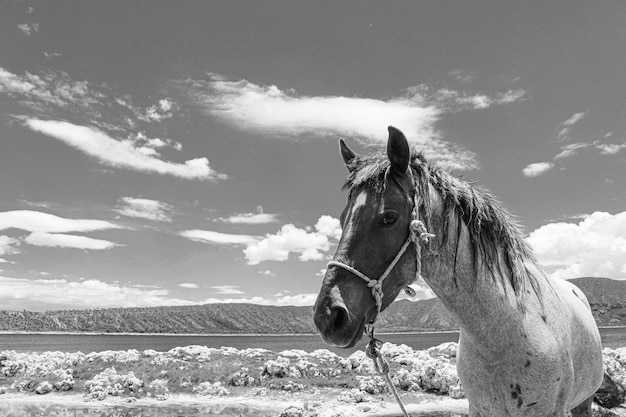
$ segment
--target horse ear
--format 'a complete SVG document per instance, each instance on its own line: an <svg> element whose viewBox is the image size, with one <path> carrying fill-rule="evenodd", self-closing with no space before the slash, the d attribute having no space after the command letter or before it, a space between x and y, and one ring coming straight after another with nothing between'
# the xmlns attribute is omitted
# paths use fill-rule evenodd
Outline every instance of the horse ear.
<svg viewBox="0 0 626 417"><path fill-rule="evenodd" d="M387 146L387 154L390 161L392 169L395 173L403 175L406 174L411 159L409 145L407 139L401 131L392 126L388 126L389 136Z"/></svg>
<svg viewBox="0 0 626 417"><path fill-rule="evenodd" d="M346 144L341 138L339 142L341 155L347 168L350 169L350 165L351 163L357 156Z"/></svg>

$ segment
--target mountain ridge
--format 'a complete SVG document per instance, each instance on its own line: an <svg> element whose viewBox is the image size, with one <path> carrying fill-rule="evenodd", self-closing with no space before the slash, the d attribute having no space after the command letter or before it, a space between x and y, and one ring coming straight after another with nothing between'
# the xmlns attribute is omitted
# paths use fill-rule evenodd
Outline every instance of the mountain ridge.
<svg viewBox="0 0 626 417"><path fill-rule="evenodd" d="M65 332L133 333L225 334L311 334L316 333L312 318L312 307L284 306L268 306L253 304L206 304L195 306L148 307L77 310L53 310L41 312L0 310L0 331ZM417 301L401 300L393 303L380 317L379 329L388 332L398 332L448 330L457 330L458 326L438 298ZM603 278L582 277L570 280L582 290L590 301L595 319L599 326L626 326L626 282Z"/></svg>

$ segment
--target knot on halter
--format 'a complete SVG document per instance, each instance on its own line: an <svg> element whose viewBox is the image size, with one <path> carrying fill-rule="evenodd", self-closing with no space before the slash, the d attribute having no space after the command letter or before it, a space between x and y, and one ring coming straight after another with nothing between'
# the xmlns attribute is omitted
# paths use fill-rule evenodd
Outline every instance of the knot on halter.
<svg viewBox="0 0 626 417"><path fill-rule="evenodd" d="M414 206L412 212L412 218L409 224L409 236L393 260L382 275L377 279L371 279L361 272L350 266L342 262L333 260L328 263L327 267L335 266L340 267L352 273L365 281L372 290L372 294L376 304L377 310L377 314L370 324L373 324L377 319L382 309L383 299L384 295L382 285L384 281L394 268L411 243L415 243L416 257L416 273L414 278L411 283L417 281L421 276L421 243L428 243L429 239L435 236L427 231L426 226L418 217L419 203L416 195L414 198ZM408 296L414 297L417 293L407 284L403 289Z"/></svg>

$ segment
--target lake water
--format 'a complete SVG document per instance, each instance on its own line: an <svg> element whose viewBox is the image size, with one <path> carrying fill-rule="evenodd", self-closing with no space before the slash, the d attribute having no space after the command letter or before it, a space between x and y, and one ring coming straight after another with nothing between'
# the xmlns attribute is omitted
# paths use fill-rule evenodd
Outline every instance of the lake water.
<svg viewBox="0 0 626 417"><path fill-rule="evenodd" d="M324 344L318 335L172 335L118 334L48 334L0 334L0 350L15 350L21 352L37 352L52 351L75 352L80 351L84 353L107 350L123 350L136 349L140 351L150 349L166 351L178 346L199 345L216 348L227 346L239 349L252 348L262 348L277 352L292 349L299 349L309 352L318 349L328 349L342 356L348 356L357 350L362 350L367 342L365 337L352 349L340 349L332 348ZM396 344L405 344L416 350L421 350L450 341L458 342L459 332L426 332L424 333L401 333L376 335L382 340ZM600 331L604 347L614 348L626 346L626 328L616 327L614 328L601 328Z"/></svg>
<svg viewBox="0 0 626 417"><path fill-rule="evenodd" d="M334 349L324 344L318 335L212 335L208 336L180 335L106 334L99 335L89 334L0 334L0 350L13 350L23 352L34 352L55 351L88 353L94 351L136 349L140 351L147 349L153 349L159 351L166 351L178 346L199 345L216 348L224 346L233 347L238 349L253 348L262 348L277 352L290 349L299 349L309 352L318 349L328 349L342 356L347 356L357 350L362 350L367 342L365 337L354 349ZM382 334L377 336L383 340L396 344L405 344L417 350L425 349L445 342L458 341L458 332L435 332L431 333L422 333Z"/></svg>

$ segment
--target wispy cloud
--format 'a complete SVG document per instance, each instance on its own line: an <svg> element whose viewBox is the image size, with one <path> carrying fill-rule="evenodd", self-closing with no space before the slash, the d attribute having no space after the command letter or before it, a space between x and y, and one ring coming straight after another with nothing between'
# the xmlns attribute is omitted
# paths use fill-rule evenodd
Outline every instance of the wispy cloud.
<svg viewBox="0 0 626 417"><path fill-rule="evenodd" d="M586 143L572 143L561 147L561 152L554 157L554 160L565 159L577 155L579 150L588 148L590 145Z"/></svg>
<svg viewBox="0 0 626 417"><path fill-rule="evenodd" d="M194 304L190 301L169 297L169 291L161 288L148 288L110 284L97 280L87 280L79 282L62 279L39 279L35 280L0 277L0 305L8 309L24 309L35 310L118 307L143 307L154 306L183 305Z"/></svg>
<svg viewBox="0 0 626 417"><path fill-rule="evenodd" d="M459 70L454 70L450 72L449 72L448 76L452 78L456 81L463 84L467 84L471 83L475 80L476 76L476 72Z"/></svg>
<svg viewBox="0 0 626 417"><path fill-rule="evenodd" d="M163 222L171 222L174 211L173 207L169 204L154 200L141 198L126 197L122 197L119 202L119 206L115 211L125 216Z"/></svg>
<svg viewBox="0 0 626 417"><path fill-rule="evenodd" d="M240 290L238 286L227 285L224 285L220 286L212 286L210 287L218 293L216 294L225 295L235 295L244 294L244 292Z"/></svg>
<svg viewBox="0 0 626 417"><path fill-rule="evenodd" d="M25 23L21 24L18 24L17 28L23 33L29 36L35 33L39 32L39 23Z"/></svg>
<svg viewBox="0 0 626 417"><path fill-rule="evenodd" d="M522 89L511 90L491 96L486 94L454 90L446 87L434 89L425 84L421 84L408 90L416 99L431 103L435 103L437 108L446 112L456 112L469 109L479 110L488 108L493 106L509 104L527 98L527 93Z"/></svg>
<svg viewBox="0 0 626 417"><path fill-rule="evenodd" d="M585 117L587 113L585 112L581 112L573 114L569 119L568 119L561 124L564 126L571 126L580 121L584 117Z"/></svg>
<svg viewBox="0 0 626 417"><path fill-rule="evenodd" d="M179 115L179 106L173 99L166 97L147 107L134 104L129 96L115 94L113 89L102 83L94 84L87 81L73 81L66 72L47 71L17 74L0 67L0 93L8 93L14 114L13 118L21 121L29 128L56 138L98 159L100 163L111 166L177 176L182 178L215 180L226 178L209 167L208 158L191 159L182 164L163 160L160 153L163 148L170 148L179 151L183 150L181 143L166 137L149 137L145 131L166 133L167 129L154 125Z"/></svg>
<svg viewBox="0 0 626 417"><path fill-rule="evenodd" d="M88 219L69 219L46 213L27 210L18 210L14 211L0 212L0 230L17 229L33 232L56 233L79 232L87 232L99 230L114 229L118 229L122 227L108 221Z"/></svg>
<svg viewBox="0 0 626 417"><path fill-rule="evenodd" d="M67 122L47 120L28 119L24 121L26 126L33 130L61 141L95 158L101 163L110 166L144 172L175 176L186 179L200 179L211 180L224 179L225 176L214 171L210 166L207 158L198 158L189 160L182 164L162 160L150 155L147 155L134 147L132 143L117 140L102 131L90 127L75 125Z"/></svg>
<svg viewBox="0 0 626 417"><path fill-rule="evenodd" d="M191 289L198 289L199 287L199 285L195 283L181 283L177 285L182 288Z"/></svg>
<svg viewBox="0 0 626 417"><path fill-rule="evenodd" d="M551 162L539 162L537 163L533 163L528 165L522 170L523 174L527 177L536 177L541 175L552 169L555 165Z"/></svg>
<svg viewBox="0 0 626 417"><path fill-rule="evenodd" d="M247 245L255 243L259 240L258 236L238 234L223 233L214 231L194 229L195 230L188 230L180 232L180 235L186 238L194 241L208 244L227 245Z"/></svg>
<svg viewBox="0 0 626 417"><path fill-rule="evenodd" d="M244 249L244 253L249 265L255 265L265 261L284 261L288 260L290 253L299 254L300 261L319 260L324 259L324 253L329 251L332 241L337 239L341 236L341 231L338 220L328 216L321 216L315 226L315 230L310 230L298 228L292 224L285 225L275 234L268 235L263 239L248 246Z"/></svg>
<svg viewBox="0 0 626 417"><path fill-rule="evenodd" d="M563 122L559 126L560 130L558 134L559 139L563 140L567 140L571 127L572 126L577 123L585 117L587 113L585 112L580 112L574 114L569 118Z"/></svg>
<svg viewBox="0 0 626 417"><path fill-rule="evenodd" d="M57 233L33 232L23 240L26 243L35 246L45 247L68 248L87 250L107 250L120 245L106 240L96 239L83 236Z"/></svg>
<svg viewBox="0 0 626 417"><path fill-rule="evenodd" d="M619 144L600 144L602 143L595 144L597 150L598 149L602 155L613 155L619 153L621 150L626 148L626 142Z"/></svg>
<svg viewBox="0 0 626 417"><path fill-rule="evenodd" d="M264 213L262 206L258 206L256 212L257 213L240 213L229 216L230 217L216 219L216 221L224 223L237 224L247 224L249 225L274 223L278 221L277 214Z"/></svg>
<svg viewBox="0 0 626 417"><path fill-rule="evenodd" d="M0 235L0 256L2 256L16 253L18 251L17 247L19 246L20 242L19 240L9 236Z"/></svg>
<svg viewBox="0 0 626 417"><path fill-rule="evenodd" d="M175 84L207 113L240 129L275 136L284 136L302 138L332 137L341 136L353 138L366 145L379 145L387 139L386 127L391 124L402 130L413 144L425 153L428 159L452 169L471 169L477 167L476 156L462 147L443 141L435 125L444 113L460 111L466 109L485 109L492 106L509 104L527 97L526 92L520 89L492 95L461 92L447 88L431 89L424 85L407 88L403 94L383 99L375 98L332 96L308 96L299 94L293 90L284 90L272 85L259 85L246 80L232 81L216 74L209 74L205 80L188 80Z"/></svg>

